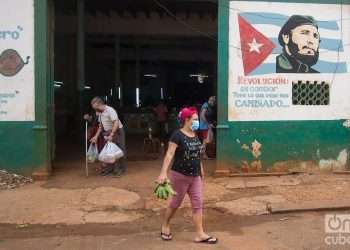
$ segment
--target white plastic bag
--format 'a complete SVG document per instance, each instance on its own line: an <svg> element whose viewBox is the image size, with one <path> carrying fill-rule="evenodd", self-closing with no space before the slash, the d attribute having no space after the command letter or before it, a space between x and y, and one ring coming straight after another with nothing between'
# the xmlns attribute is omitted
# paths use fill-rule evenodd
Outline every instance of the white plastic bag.
<svg viewBox="0 0 350 250"><path fill-rule="evenodd" d="M92 143L91 143L87 152L86 158L87 156L87 161L90 163L94 163L98 158L98 150L96 144Z"/></svg>
<svg viewBox="0 0 350 250"><path fill-rule="evenodd" d="M115 163L118 159L122 158L124 155L123 151L114 143L108 141L100 153L98 158L99 160L100 161L104 163L111 164Z"/></svg>

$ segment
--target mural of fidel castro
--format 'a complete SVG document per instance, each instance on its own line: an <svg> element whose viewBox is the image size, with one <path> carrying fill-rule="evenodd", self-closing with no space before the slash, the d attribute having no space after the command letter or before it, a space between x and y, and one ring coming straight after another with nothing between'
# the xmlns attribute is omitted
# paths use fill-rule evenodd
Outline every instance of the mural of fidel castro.
<svg viewBox="0 0 350 250"><path fill-rule="evenodd" d="M312 16L292 15L287 21L280 30L278 40L283 49L282 53L276 57L276 73L320 73L311 67L317 63L319 56L320 37L317 23Z"/></svg>

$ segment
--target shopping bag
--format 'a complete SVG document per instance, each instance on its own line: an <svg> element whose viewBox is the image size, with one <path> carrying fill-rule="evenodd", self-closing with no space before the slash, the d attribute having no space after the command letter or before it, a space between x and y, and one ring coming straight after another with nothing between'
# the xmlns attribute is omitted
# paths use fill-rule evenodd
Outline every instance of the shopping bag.
<svg viewBox="0 0 350 250"><path fill-rule="evenodd" d="M92 143L91 143L88 150L86 155L87 157L87 161L90 163L94 163L98 158L98 150L96 144Z"/></svg>
<svg viewBox="0 0 350 250"><path fill-rule="evenodd" d="M111 164L115 163L118 159L122 158L124 155L123 151L114 143L108 141L100 153L98 157L99 161L103 162L104 163Z"/></svg>

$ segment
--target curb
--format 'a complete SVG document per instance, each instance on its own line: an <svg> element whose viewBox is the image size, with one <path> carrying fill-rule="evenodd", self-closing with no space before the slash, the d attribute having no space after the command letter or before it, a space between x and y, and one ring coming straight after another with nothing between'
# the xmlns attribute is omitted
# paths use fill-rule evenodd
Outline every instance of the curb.
<svg viewBox="0 0 350 250"><path fill-rule="evenodd" d="M343 210L350 210L350 203L349 201L339 202L330 201L326 202L324 201L320 201L318 202L308 202L301 204L290 203L276 204L267 204L266 210L270 212L268 213L275 214L298 212L326 211Z"/></svg>

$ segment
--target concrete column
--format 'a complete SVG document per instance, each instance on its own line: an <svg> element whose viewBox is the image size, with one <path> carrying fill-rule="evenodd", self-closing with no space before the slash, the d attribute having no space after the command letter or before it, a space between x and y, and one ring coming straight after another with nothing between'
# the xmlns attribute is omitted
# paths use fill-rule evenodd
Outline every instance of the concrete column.
<svg viewBox="0 0 350 250"><path fill-rule="evenodd" d="M217 63L213 63L213 80L212 95L218 96L216 95L218 95L217 92L218 92L217 85L217 65L218 67Z"/></svg>
<svg viewBox="0 0 350 250"><path fill-rule="evenodd" d="M139 89L139 94L140 92L141 78L141 73L140 56L140 48L139 44L136 44L135 48L136 52L135 69L135 88L137 88ZM136 89L135 90L135 101L136 99Z"/></svg>
<svg viewBox="0 0 350 250"><path fill-rule="evenodd" d="M84 0L77 0L77 82L78 104L78 116L77 131L79 131L79 134L82 134L83 128L83 118L84 98L85 76L85 12L85 4Z"/></svg>
<svg viewBox="0 0 350 250"><path fill-rule="evenodd" d="M115 88L117 98L119 94L118 91L120 87L120 96L119 105L122 106L123 106L123 88L121 80L121 63L120 44L120 39L119 37L115 37L114 46L115 44L115 82L116 90Z"/></svg>
<svg viewBox="0 0 350 250"><path fill-rule="evenodd" d="M159 88L164 88L163 89L163 94L164 100L168 99L166 97L167 86L166 79L166 75L165 68L162 64L161 66L159 66L157 71L158 75ZM160 90L161 89L157 90L159 91L159 98L161 97Z"/></svg>
<svg viewBox="0 0 350 250"><path fill-rule="evenodd" d="M85 0L77 0L77 53L77 88L80 93L84 90L85 82L85 12Z"/></svg>

